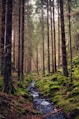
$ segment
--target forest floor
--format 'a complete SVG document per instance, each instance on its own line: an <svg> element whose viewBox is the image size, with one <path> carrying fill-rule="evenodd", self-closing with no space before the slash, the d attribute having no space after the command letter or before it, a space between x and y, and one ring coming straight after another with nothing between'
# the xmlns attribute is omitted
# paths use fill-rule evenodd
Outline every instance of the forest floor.
<svg viewBox="0 0 79 119"><path fill-rule="evenodd" d="M28 101L21 96L15 97L17 96L8 95L4 93L0 93L0 119L41 119L40 113L38 111L34 110L34 108L32 102Z"/></svg>
<svg viewBox="0 0 79 119"><path fill-rule="evenodd" d="M43 77L39 72L39 75L38 75L35 73L34 73L30 75L25 76L25 78L24 83L22 88L20 88L18 87L19 83L17 79L16 73L13 73L13 78L12 76L13 82L13 86L14 84L15 91L14 95L10 94L3 93L2 88L4 84L3 85L3 80L1 76L0 79L0 119L42 119L42 117L39 111L35 110L33 104L33 100L31 96L29 94L27 90L27 88L32 80L35 80L37 89L39 90L40 94L41 97L50 98L51 101L53 102L57 109L64 109L65 117L66 115L67 119L79 119L79 58L75 58L75 60L73 62L73 67L72 72L73 80L71 83L70 78L71 77L67 77L63 76L61 72L61 68L54 74L52 75L51 73L50 75L46 74ZM70 71L70 68L68 64L68 71Z"/></svg>
<svg viewBox="0 0 79 119"><path fill-rule="evenodd" d="M50 76L41 77L41 79L39 75L39 79L38 81L36 77L36 86L38 89L40 93L40 96L44 98L49 97L52 102L53 102L55 107L57 108L55 109L63 109L63 111L65 115L66 118L69 119L79 119L79 79L74 79L74 80L71 84L70 79L71 78L63 76L58 73L55 74Z"/></svg>
<svg viewBox="0 0 79 119"><path fill-rule="evenodd" d="M14 95L10 94L5 94L7 93L0 92L0 119L41 119L41 115L40 112L35 110L32 102L32 97L30 96L29 95L26 89L24 88L19 88L17 87L18 83L16 82L18 82L16 78L15 76L15 78L13 77L14 86L16 90ZM0 90L1 90L3 83L2 78L0 78ZM26 85L28 85L29 81L28 79L26 82Z"/></svg>
<svg viewBox="0 0 79 119"><path fill-rule="evenodd" d="M36 87L37 87L39 91L41 96L45 97L49 97L51 101L55 104L56 108L60 108L59 109L63 108L64 110L65 115L67 118L68 119L79 119L79 57L77 57L73 60L72 65L73 63L72 74L72 83L70 77L71 76L67 77L63 76L61 69L62 70L61 68L59 69L58 70L55 74L51 75L53 74L48 75L48 74L46 75L45 73L45 76L41 76L39 73L39 76L36 77L35 75L34 79L36 79ZM69 62L68 68L68 72L70 72L70 64Z"/></svg>
<svg viewBox="0 0 79 119"><path fill-rule="evenodd" d="M74 77L74 80L71 84L69 77L61 76L59 72L49 76L50 75L43 76L39 74L39 77L37 74L29 75L26 78L24 82L23 88L19 88L18 86L18 82L14 73L13 78L13 83L16 90L14 95L10 94L9 95L5 93L1 92L0 93L0 119L42 119L42 117L39 111L35 110L32 101L33 100L32 98L28 93L27 88L30 82L34 79L36 83L36 86L40 93L40 96L43 97L47 98L49 97L51 101L55 104L57 110L58 109L62 109L62 107L64 112L65 112L67 119L79 119L79 78L77 76L79 76L78 70L76 69L76 77ZM0 80L0 90L2 90L3 82L1 77Z"/></svg>

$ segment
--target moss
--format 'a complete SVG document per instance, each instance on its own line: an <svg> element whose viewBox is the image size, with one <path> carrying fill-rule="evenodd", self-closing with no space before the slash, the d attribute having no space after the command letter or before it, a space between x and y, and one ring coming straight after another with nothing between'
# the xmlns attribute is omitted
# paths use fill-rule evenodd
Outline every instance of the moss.
<svg viewBox="0 0 79 119"><path fill-rule="evenodd" d="M69 98L70 103L74 103L77 102L75 103L79 102L79 96L77 96Z"/></svg>
<svg viewBox="0 0 79 119"><path fill-rule="evenodd" d="M78 87L79 87L79 81L74 81L73 84L73 88Z"/></svg>
<svg viewBox="0 0 79 119"><path fill-rule="evenodd" d="M62 85L69 83L70 82L70 78L62 75L59 73L55 73L52 77L51 81L56 81L54 82L58 81L56 82L60 85L64 84ZM55 79L56 79L57 80L55 80Z"/></svg>
<svg viewBox="0 0 79 119"><path fill-rule="evenodd" d="M71 97L73 97L79 95L79 89L78 88L74 88L71 92L70 98Z"/></svg>
<svg viewBox="0 0 79 119"><path fill-rule="evenodd" d="M57 91L61 88L59 86L55 85L50 87L50 93L52 90L52 93Z"/></svg>
<svg viewBox="0 0 79 119"><path fill-rule="evenodd" d="M3 87L4 84L3 79L4 78L0 77L0 91L2 91Z"/></svg>
<svg viewBox="0 0 79 119"><path fill-rule="evenodd" d="M18 106L18 110L20 114L24 113L25 111L23 108Z"/></svg>
<svg viewBox="0 0 79 119"><path fill-rule="evenodd" d="M28 76L24 79L23 87L26 88L28 87L29 83L33 82L32 81L32 77Z"/></svg>
<svg viewBox="0 0 79 119"><path fill-rule="evenodd" d="M61 95L56 95L53 97L51 97L52 102L54 103L58 103L61 98Z"/></svg>
<svg viewBox="0 0 79 119"><path fill-rule="evenodd" d="M69 104L68 100L64 100L63 96L60 100L61 101L58 101L57 105L60 107L65 107Z"/></svg>
<svg viewBox="0 0 79 119"><path fill-rule="evenodd" d="M44 96L49 96L49 97L51 100L53 102L60 107L63 107L65 112L68 113L76 109L79 105L79 77L76 78L75 79L74 77L77 77L76 76L76 73L78 77L79 73L77 72L79 72L77 68L75 68L73 74L74 72L75 76L74 74L73 81L71 84L70 79L70 77L66 77L62 75L58 72L53 75L45 77L39 77L39 79L36 83L37 88L39 89L43 97Z"/></svg>
<svg viewBox="0 0 79 119"><path fill-rule="evenodd" d="M78 56L74 58L72 63L74 64L72 65L76 65L75 66L79 64L79 56Z"/></svg>
<svg viewBox="0 0 79 119"><path fill-rule="evenodd" d="M50 88L53 86L58 86L58 82L57 81L55 82L50 82L49 87Z"/></svg>
<svg viewBox="0 0 79 119"><path fill-rule="evenodd" d="M22 88L17 88L15 95L17 95L15 96L21 95L25 98L29 100L32 100L32 98L29 94L27 90Z"/></svg>

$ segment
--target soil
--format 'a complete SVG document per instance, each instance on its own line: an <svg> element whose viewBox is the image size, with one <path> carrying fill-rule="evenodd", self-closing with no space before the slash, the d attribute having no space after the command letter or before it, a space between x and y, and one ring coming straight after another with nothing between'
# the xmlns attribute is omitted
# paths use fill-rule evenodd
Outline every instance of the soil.
<svg viewBox="0 0 79 119"><path fill-rule="evenodd" d="M37 111L35 110L33 105L31 101L29 101L21 96L22 95L18 96L9 95L5 93L2 93L1 91L0 96L0 119L42 119L41 114Z"/></svg>

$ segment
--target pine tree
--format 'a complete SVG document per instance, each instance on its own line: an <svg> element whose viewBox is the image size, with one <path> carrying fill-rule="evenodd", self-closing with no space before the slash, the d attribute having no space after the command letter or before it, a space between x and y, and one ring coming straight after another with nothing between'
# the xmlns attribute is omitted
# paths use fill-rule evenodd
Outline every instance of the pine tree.
<svg viewBox="0 0 79 119"><path fill-rule="evenodd" d="M66 45L65 36L65 32L64 19L64 13L63 4L63 0L60 0L60 11L61 25L61 30L62 44L62 61L63 71L63 75L68 76L67 64L67 60L66 49Z"/></svg>
<svg viewBox="0 0 79 119"><path fill-rule="evenodd" d="M4 91L7 93L13 93L14 89L13 91L13 87L11 77L11 67L12 69L11 64L11 50L12 36L12 6L13 0L6 0L6 4L4 5L6 5L5 18L5 34L4 49Z"/></svg>

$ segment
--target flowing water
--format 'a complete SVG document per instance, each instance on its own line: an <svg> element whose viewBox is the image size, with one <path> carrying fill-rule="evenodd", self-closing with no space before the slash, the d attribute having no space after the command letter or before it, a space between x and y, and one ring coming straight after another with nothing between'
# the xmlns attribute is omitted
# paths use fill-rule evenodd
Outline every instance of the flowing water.
<svg viewBox="0 0 79 119"><path fill-rule="evenodd" d="M35 87L35 81L32 81L28 88L29 94L33 96L33 102L36 110L39 110L43 116L48 114L52 112L54 112L54 105L49 99L45 98L41 98L39 95L39 93ZM52 114L46 117L43 118L46 119L65 119L61 110L60 112L58 112L54 114Z"/></svg>

